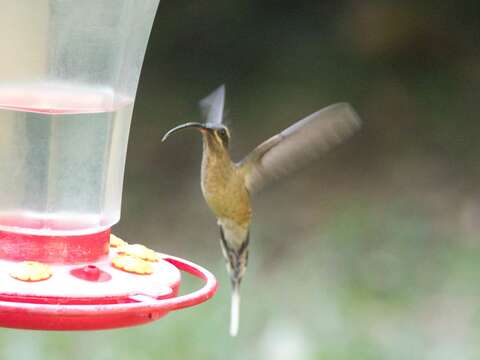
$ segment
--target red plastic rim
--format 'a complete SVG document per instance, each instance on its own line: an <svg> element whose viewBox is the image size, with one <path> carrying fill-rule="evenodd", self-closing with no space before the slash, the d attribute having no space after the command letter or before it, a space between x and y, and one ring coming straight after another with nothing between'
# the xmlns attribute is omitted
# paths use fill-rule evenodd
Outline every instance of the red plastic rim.
<svg viewBox="0 0 480 360"><path fill-rule="evenodd" d="M109 248L110 228L98 233L70 236L52 236L27 234L4 231L0 231L0 259L16 261L33 260L48 263L59 263L70 264L90 262L95 262L108 254Z"/></svg>
<svg viewBox="0 0 480 360"><path fill-rule="evenodd" d="M171 256L165 256L164 260L172 264L179 269L201 279L205 282L203 287L191 293L176 297L178 289L175 289L170 298L160 299L146 296L132 297L132 303L110 304L69 305L59 304L42 304L26 302L20 302L0 301L0 326L4 327L41 330L95 330L116 328L137 325L157 320L171 311L193 306L205 302L215 294L217 287L217 282L214 276L206 269L187 260Z"/></svg>

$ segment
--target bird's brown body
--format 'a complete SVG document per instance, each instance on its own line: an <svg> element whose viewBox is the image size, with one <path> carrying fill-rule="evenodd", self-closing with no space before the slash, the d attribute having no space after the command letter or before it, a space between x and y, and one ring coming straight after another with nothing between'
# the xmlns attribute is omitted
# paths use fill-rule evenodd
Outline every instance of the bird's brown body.
<svg viewBox="0 0 480 360"><path fill-rule="evenodd" d="M203 137L203 152L201 174L201 186L204 197L208 205L217 218L221 236L220 243L232 285L231 328L230 333L235 336L238 330L239 312L239 288L247 266L249 250L249 235L252 212L250 198L245 182L245 177L242 168L232 162L227 148L218 134L211 134L204 132Z"/></svg>
<svg viewBox="0 0 480 360"><path fill-rule="evenodd" d="M223 221L230 220L240 227L247 229L250 223L252 214L250 198L248 191L245 185L244 175L240 167L233 163L226 148L222 147L216 140L212 140L208 134L204 134L204 145L201 173L201 185L203 194L207 203L218 219L220 224Z"/></svg>
<svg viewBox="0 0 480 360"><path fill-rule="evenodd" d="M231 324L230 333L235 336L238 330L240 297L239 288L247 266L250 224L252 217L252 211L250 195L262 187L272 179L280 176L305 164L317 155L338 143L358 129L360 121L353 109L346 103L335 104L316 112L292 125L259 145L239 163L235 163L230 159L229 148L230 135L227 127L222 124L224 96L224 87L222 86L201 102L202 107L206 108L207 120L206 124L196 123L188 123L175 127L164 136L163 141L173 133L186 128L197 128L203 135L203 152L201 174L201 187L205 200L216 217L220 229L222 249L232 286Z"/></svg>

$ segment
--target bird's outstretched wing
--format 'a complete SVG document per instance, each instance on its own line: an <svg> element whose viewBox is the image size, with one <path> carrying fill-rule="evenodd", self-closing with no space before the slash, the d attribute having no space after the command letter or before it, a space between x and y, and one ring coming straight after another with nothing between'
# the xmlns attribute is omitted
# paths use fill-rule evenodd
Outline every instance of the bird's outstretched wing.
<svg viewBox="0 0 480 360"><path fill-rule="evenodd" d="M320 110L297 122L281 132L262 143L249 154L243 161L238 164L239 168L245 175L246 186L250 193L257 191L270 181L291 171L295 170L342 141L359 129L361 122L359 117L352 107L346 103L337 103Z"/></svg>
<svg viewBox="0 0 480 360"><path fill-rule="evenodd" d="M206 124L210 124L215 125L221 124L223 119L224 102L225 94L225 86L221 85L214 91L208 96L201 100L199 104L205 119Z"/></svg>

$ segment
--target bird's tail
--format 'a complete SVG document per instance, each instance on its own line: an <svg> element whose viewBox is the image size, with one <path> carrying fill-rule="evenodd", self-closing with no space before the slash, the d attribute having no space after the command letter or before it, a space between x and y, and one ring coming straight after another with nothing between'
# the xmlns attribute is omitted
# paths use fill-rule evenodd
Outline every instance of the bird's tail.
<svg viewBox="0 0 480 360"><path fill-rule="evenodd" d="M235 337L238 333L239 326L240 310L240 283L238 282L232 281L232 285L231 306L230 329L230 336Z"/></svg>
<svg viewBox="0 0 480 360"><path fill-rule="evenodd" d="M223 253L226 260L226 264L228 272L229 273L232 287L231 307L230 328L230 336L236 336L239 328L240 304L240 286L248 261L248 255L249 233L247 231L243 240L239 246L231 246L225 236L224 229L220 225L221 242Z"/></svg>

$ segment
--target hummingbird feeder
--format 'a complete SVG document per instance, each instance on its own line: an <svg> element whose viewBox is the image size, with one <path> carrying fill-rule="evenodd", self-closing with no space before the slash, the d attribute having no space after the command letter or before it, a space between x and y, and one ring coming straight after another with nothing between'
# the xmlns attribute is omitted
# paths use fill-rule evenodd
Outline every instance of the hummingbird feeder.
<svg viewBox="0 0 480 360"><path fill-rule="evenodd" d="M158 253L140 244L129 244L111 234L111 227L119 221L127 144L133 106L145 50L159 0L27 0L3 2L0 17L0 40L4 46L0 64L0 233L0 326L13 328L55 330L92 330L131 326L156 320L171 311L195 305L208 300L215 292L217 284L212 274L201 267L183 259ZM181 278L181 270L203 279L205 283L201 289L182 296L178 295Z"/></svg>

